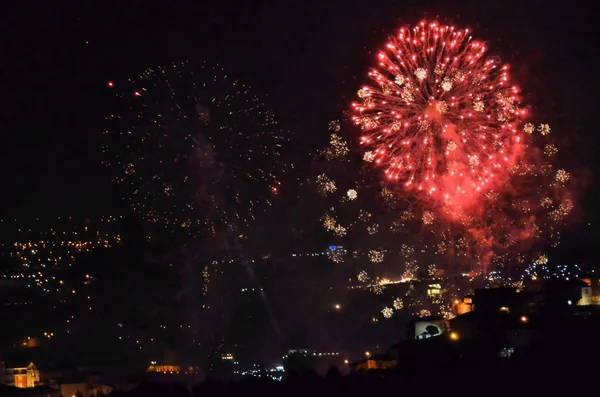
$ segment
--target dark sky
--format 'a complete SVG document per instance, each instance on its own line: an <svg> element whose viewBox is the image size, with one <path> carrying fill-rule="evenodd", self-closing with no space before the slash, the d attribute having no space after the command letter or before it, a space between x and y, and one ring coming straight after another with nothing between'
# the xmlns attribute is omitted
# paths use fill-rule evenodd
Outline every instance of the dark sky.
<svg viewBox="0 0 600 397"><path fill-rule="evenodd" d="M563 160L580 174L584 185L592 186L596 146L592 120L598 106L591 93L596 83L597 35L592 32L595 26L584 2L510 1L493 2L479 1L450 2L373 0L267 1L104 1L82 0L60 7L51 2L17 1L0 5L0 165L2 215L83 215L121 212L120 203L107 171L100 163L103 125L111 95L105 82L131 76L152 65L191 58L219 61L260 92L269 94L267 101L307 146L324 137L323 125L350 102L348 95L355 92L371 60L370 48L375 48L401 24L439 16L440 20L473 27L476 36L489 42L490 51L511 62L517 79L540 118L549 121L566 151ZM580 211L584 217L595 217L592 204L598 196L592 194Z"/></svg>

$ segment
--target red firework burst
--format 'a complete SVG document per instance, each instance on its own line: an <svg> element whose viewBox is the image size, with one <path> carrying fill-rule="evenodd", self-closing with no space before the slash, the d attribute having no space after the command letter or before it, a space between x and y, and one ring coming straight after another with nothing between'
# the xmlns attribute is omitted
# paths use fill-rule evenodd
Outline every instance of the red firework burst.
<svg viewBox="0 0 600 397"><path fill-rule="evenodd" d="M401 183L405 190L421 192L431 200L449 207L451 214L473 206L483 194L499 186L521 155L523 139L520 123L526 112L519 104L519 88L510 82L507 65L502 66L497 59L485 55L486 48L483 43L471 40L470 30L422 22L414 28L403 27L377 55L378 65L368 74L373 83L357 91L361 102L352 104L354 112L353 121L365 132L360 141L367 149L364 158L385 169L386 179Z"/></svg>

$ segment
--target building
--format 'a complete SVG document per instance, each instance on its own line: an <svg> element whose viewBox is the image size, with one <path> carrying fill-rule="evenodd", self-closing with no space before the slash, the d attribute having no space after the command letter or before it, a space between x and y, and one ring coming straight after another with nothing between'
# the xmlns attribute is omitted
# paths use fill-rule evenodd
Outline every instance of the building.
<svg viewBox="0 0 600 397"><path fill-rule="evenodd" d="M90 385L86 382L82 382L80 383L61 383L59 387L61 396L66 397L92 397L92 390L90 389Z"/></svg>
<svg viewBox="0 0 600 397"><path fill-rule="evenodd" d="M530 296L515 288L491 288L489 289L476 289L473 297L472 298L473 310L481 312L494 313L499 310L508 313L526 311L530 301Z"/></svg>
<svg viewBox="0 0 600 397"><path fill-rule="evenodd" d="M543 306L548 310L557 310L561 311L570 310L575 306L590 306L593 302L593 294L592 281L587 282L579 279L572 280L550 279L545 282L542 292L543 300Z"/></svg>
<svg viewBox="0 0 600 397"><path fill-rule="evenodd" d="M473 297L474 296L467 296L462 299L463 300L458 300L458 299L453 302L453 311L456 316L457 316L470 312L474 310Z"/></svg>
<svg viewBox="0 0 600 397"><path fill-rule="evenodd" d="M0 382L8 386L14 386L20 388L32 388L40 385L40 372L34 364L32 363L26 366L13 366L4 362L0 362L0 374L2 377Z"/></svg>
<svg viewBox="0 0 600 397"><path fill-rule="evenodd" d="M41 341L40 337L26 337L20 339L13 344L13 347L18 348L35 348L40 346Z"/></svg>
<svg viewBox="0 0 600 397"><path fill-rule="evenodd" d="M403 370L431 371L431 365L441 365L456 360L460 353L456 341L451 333L440 337L436 337L419 340L408 340L391 346L388 353L390 357L396 361L396 366Z"/></svg>
<svg viewBox="0 0 600 397"><path fill-rule="evenodd" d="M465 341L476 341L490 343L498 343L501 347L522 348L528 346L531 342L534 336L533 328L531 326L529 317L525 315L508 313L500 310L494 313L480 312L478 310L462 315L450 320L450 331L456 334L455 338Z"/></svg>
<svg viewBox="0 0 600 397"><path fill-rule="evenodd" d="M153 360L146 370L147 373L154 373L166 375L196 375L202 372L200 368L191 366L167 365L162 364L158 364Z"/></svg>
<svg viewBox="0 0 600 397"><path fill-rule="evenodd" d="M408 324L407 331L408 340L421 340L445 334L448 328L447 323L443 318L436 316L429 316L415 319Z"/></svg>
<svg viewBox="0 0 600 397"><path fill-rule="evenodd" d="M393 357L387 354L381 355L374 355L348 365L352 372L362 372L372 370L385 370L393 368L397 365L398 361Z"/></svg>
<svg viewBox="0 0 600 397"><path fill-rule="evenodd" d="M600 305L600 278L582 278L581 281L586 285L582 287L582 295L581 299L576 304L580 306L595 305Z"/></svg>
<svg viewBox="0 0 600 397"><path fill-rule="evenodd" d="M171 374L179 374L183 372L181 366L175 365L158 365L154 362L152 362L150 366L147 368L146 372L154 373Z"/></svg>

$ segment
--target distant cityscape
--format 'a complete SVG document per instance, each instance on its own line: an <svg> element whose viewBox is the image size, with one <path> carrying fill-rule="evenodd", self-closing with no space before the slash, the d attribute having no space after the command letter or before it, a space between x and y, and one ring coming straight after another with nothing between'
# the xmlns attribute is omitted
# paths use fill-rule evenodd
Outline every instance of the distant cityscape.
<svg viewBox="0 0 600 397"><path fill-rule="evenodd" d="M112 387L118 384L115 373L136 373L140 375L200 379L208 376L226 379L263 377L281 382L288 372L316 371L323 377L332 366L342 373L394 367L406 341L445 338L452 342L468 339L474 325L468 319L471 313L497 312L517 320L521 327L532 327L538 315L549 307L571 307L573 316L592 315L600 305L600 283L593 270L579 264L568 265L537 261L526 268L521 278L514 282L494 270L480 280L470 274L445 275L434 269L426 274L373 275L364 280L354 267L312 286L319 289L318 300L307 306L308 313L287 312L285 302L272 302L268 297L281 286L280 277L274 285L268 281L281 269L278 260L291 268L332 263L331 252L346 252L339 246L324 247L322 252L292 253L284 260L266 254L250 261L251 277L237 277L233 285L227 271L239 272L234 259L213 260L211 266L192 273L203 295L192 297L207 314L189 314L181 292L188 284L176 274L183 262L167 248L153 246L141 237L142 244L129 249L122 217L107 217L96 220L59 219L51 228L18 227L18 221L2 222L5 242L1 245L0 316L11 321L2 327L0 358L4 384L24 388L73 382L61 380L101 373L107 376L106 384L84 382L87 394L94 387ZM279 319L301 318L307 314L322 325L321 338L301 337L295 343L293 337L273 343L265 349L264 330L278 327ZM203 335L199 318L220 324L224 290L229 295L226 310L236 313L219 335ZM498 355L508 359L525 342L518 340L499 347ZM103 343L115 344L115 349L90 350L91 338L99 329ZM149 289L144 271L165 276L161 285ZM219 288L219 281L227 280L226 289L217 289L218 300L211 300L210 290ZM127 270L121 264L123 260L140 262ZM307 342L320 340L320 346L307 346ZM6 232L8 223L13 229L12 235ZM85 356L78 349L86 345ZM359 334L347 332L359 328ZM299 262L290 267L290 260Z"/></svg>

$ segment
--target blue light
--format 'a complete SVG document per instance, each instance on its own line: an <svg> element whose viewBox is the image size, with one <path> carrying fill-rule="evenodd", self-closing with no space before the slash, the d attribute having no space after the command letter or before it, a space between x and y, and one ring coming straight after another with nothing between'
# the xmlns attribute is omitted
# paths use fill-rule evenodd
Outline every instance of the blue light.
<svg viewBox="0 0 600 397"><path fill-rule="evenodd" d="M329 250L331 251L335 251L337 248L337 246L333 245L331 246L329 246Z"/></svg>

